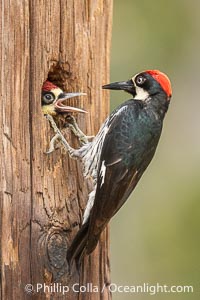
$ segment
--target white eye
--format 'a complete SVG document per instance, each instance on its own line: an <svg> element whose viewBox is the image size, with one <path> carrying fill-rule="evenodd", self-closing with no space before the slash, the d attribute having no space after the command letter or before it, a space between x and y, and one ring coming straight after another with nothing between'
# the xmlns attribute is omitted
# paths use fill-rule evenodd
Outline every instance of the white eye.
<svg viewBox="0 0 200 300"><path fill-rule="evenodd" d="M45 102L47 104L49 104L53 102L55 98L53 94L49 92L50 93L47 93L43 95L43 100L42 98L43 102Z"/></svg>
<svg viewBox="0 0 200 300"><path fill-rule="evenodd" d="M146 78L144 76L140 75L137 77L136 76L136 80L135 80L137 85L141 86L142 85L143 85L146 80Z"/></svg>

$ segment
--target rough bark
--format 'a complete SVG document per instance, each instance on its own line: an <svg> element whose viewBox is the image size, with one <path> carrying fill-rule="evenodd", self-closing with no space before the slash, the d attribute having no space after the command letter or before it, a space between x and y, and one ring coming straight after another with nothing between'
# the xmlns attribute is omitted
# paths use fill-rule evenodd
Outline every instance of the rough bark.
<svg viewBox="0 0 200 300"><path fill-rule="evenodd" d="M85 258L80 274L74 271L69 279L67 273L66 258L66 251L81 223L81 219L88 194L88 185L82 175L80 163L69 158L63 151L59 150L50 155L44 154L53 133L42 113L40 96L42 83L48 77L60 86L66 91L79 91L86 92L88 96L71 101L72 105L86 109L90 114L77 116L78 124L89 135L97 133L100 125L107 115L109 108L109 102L106 93L101 89L101 85L109 81L109 58L111 34L112 12L112 0L31 0L13 1L2 0L0 6L2 20L0 25L1 43L0 55L1 75L1 100L0 123L1 128L0 143L1 182L0 219L1 291L1 299L93 299L111 299L107 286L110 280L109 251L109 233L107 228L103 233L99 245L91 256ZM91 283L99 288L99 292L91 292L91 284L89 291L85 293L74 293L71 287L75 282L88 287L87 283ZM37 283L51 285L51 290L37 292ZM74 147L78 146L77 139L68 133L67 138ZM24 290L26 284L32 284L35 292L31 294ZM69 286L69 290L64 296L62 292L63 285ZM105 284L105 290L101 291Z"/></svg>

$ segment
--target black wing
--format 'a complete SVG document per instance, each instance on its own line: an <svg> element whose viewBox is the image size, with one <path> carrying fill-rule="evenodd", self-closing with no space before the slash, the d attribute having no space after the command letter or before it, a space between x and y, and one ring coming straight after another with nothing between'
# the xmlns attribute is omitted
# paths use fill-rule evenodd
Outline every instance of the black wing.
<svg viewBox="0 0 200 300"><path fill-rule="evenodd" d="M89 255L94 249L99 239L100 234L114 214L117 212L124 203L136 185L144 170L144 169L141 157L139 157L142 153L141 147L145 148L138 139L140 139L142 135L138 135L138 123L139 109L141 109L137 104L133 103L122 107L112 118L103 144L97 180L97 189L93 207L91 211L89 222L88 240L87 243L86 250Z"/></svg>
<svg viewBox="0 0 200 300"><path fill-rule="evenodd" d="M155 152L162 128L162 122L156 121L156 126L153 122L143 107L140 101L129 100L111 114L109 121L104 125L109 127L103 143L97 177L97 186L94 203L87 221L80 229L73 241L68 251L67 258L70 266L74 258L78 265L85 253L90 254L95 248L98 242L101 233L109 221L124 203L138 182L144 171L149 164Z"/></svg>

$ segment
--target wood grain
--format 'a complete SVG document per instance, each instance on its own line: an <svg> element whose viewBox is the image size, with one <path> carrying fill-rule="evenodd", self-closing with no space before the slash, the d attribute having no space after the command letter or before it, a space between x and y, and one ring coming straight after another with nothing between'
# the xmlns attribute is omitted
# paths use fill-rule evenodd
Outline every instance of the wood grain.
<svg viewBox="0 0 200 300"><path fill-rule="evenodd" d="M66 251L81 223L82 216L89 190L89 183L84 180L80 163L71 159L61 149L50 155L44 155L53 132L42 114L40 96L42 84L48 77L60 86L66 91L79 91L86 92L87 96L72 100L71 104L85 109L90 113L77 116L79 126L89 135L96 134L102 122L108 114L109 108L108 94L100 89L102 85L109 82L109 64L112 18L112 0L32 0L10 1L2 0L0 6L2 20L0 29L1 39L0 59L1 63L1 100L0 123L1 128L0 143L1 181L0 218L1 290L1 299L90 299L94 300L103 299L112 299L107 286L110 281L109 248L109 232L107 228L102 235L99 245L91 256L84 259L83 267L80 273L73 272L71 278L67 277ZM33 284L36 290L36 283L44 283L51 286L54 282L70 286L70 291L64 295L60 293L47 292L28 294L23 290L27 283ZM71 286L75 283L85 284L90 283L101 288L105 285L104 293L98 292L74 293ZM77 139L67 132L67 138L74 147L78 146Z"/></svg>

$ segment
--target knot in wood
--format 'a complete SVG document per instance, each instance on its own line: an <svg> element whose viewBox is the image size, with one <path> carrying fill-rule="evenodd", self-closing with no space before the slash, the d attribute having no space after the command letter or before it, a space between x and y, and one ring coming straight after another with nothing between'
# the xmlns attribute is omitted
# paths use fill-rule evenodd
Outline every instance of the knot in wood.
<svg viewBox="0 0 200 300"><path fill-rule="evenodd" d="M47 250L50 266L57 269L61 269L66 262L67 243L66 238L62 233L54 232L56 233L50 233L52 234L48 237L47 244Z"/></svg>

